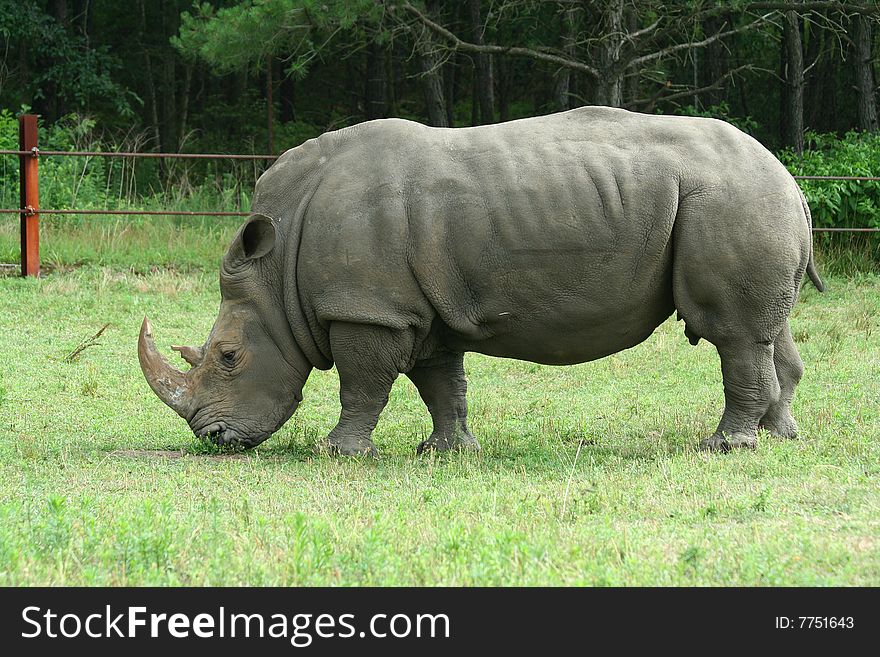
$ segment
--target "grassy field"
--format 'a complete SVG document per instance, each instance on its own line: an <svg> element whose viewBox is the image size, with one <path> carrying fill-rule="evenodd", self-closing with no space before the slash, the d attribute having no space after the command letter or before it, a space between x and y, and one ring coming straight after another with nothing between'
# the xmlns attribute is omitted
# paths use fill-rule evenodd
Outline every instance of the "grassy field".
<svg viewBox="0 0 880 657"><path fill-rule="evenodd" d="M140 319L150 313L160 346L203 341L220 303L215 264L231 227L163 238L170 253L189 252L182 269L156 268L133 246L100 264L66 269L78 248L110 246L96 227L92 245L44 241L59 268L42 280L0 279L0 584L622 585L880 585L880 275L828 276L826 295L806 287L793 317L793 331L808 371L794 401L804 440L789 441L763 436L756 452L709 456L696 450L699 439L714 430L722 405L720 370L712 345L689 346L680 325L670 320L641 346L595 363L560 369L469 354L471 427L484 446L481 454L415 457L414 447L430 430L430 419L408 379L399 379L374 437L382 459L361 461L329 458L316 449L338 416L336 372L314 372L299 411L285 427L256 451L225 454L197 442L180 419L150 392L137 365L136 342ZM68 363L64 357L109 322L99 341ZM12 249L13 232L1 229L0 248ZM136 231L118 243L151 241ZM158 263L167 265L167 250L159 249Z"/></svg>

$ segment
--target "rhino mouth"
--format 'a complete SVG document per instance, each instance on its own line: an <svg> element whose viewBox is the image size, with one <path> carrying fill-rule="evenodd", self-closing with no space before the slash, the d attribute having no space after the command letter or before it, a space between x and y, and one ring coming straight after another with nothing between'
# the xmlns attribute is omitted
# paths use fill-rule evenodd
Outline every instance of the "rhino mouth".
<svg viewBox="0 0 880 657"><path fill-rule="evenodd" d="M256 435L245 435L228 426L225 422L215 422L193 431L198 438L212 442L219 446L240 447L250 448L255 446L266 440L272 434L268 433L263 433Z"/></svg>

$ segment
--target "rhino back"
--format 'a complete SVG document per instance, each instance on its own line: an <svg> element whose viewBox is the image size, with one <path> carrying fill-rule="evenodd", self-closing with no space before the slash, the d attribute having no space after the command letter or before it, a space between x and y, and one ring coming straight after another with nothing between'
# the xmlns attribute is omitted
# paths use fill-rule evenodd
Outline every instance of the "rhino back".
<svg viewBox="0 0 880 657"><path fill-rule="evenodd" d="M551 363L583 362L642 342L672 311L671 238L680 199L725 177L729 168L759 153L743 134L719 122L673 117L653 117L603 108L585 109L480 128L437 129L399 120L374 121L323 136L320 182L304 219L297 273L306 314L313 324L324 329L333 321L376 323L396 328L413 327L424 338L436 316L442 321L445 341L453 348Z"/></svg>

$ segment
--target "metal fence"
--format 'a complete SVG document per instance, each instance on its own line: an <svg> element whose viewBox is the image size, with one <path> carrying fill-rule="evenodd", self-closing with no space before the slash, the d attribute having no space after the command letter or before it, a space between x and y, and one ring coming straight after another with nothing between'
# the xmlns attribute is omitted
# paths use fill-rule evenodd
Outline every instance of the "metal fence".
<svg viewBox="0 0 880 657"><path fill-rule="evenodd" d="M270 161L277 159L275 155L131 152L67 151L39 150L37 115L26 114L19 116L19 150L0 150L0 155L18 156L20 164L20 208L0 209L0 214L19 214L21 225L21 275L26 276L40 276L39 231L39 218L41 214L64 215L138 215L169 216L248 216L248 212L223 212L120 210L76 209L53 209L39 208L39 193L38 159L42 156L63 156L129 158L190 159ZM860 176L793 176L798 180L819 180L880 181L880 177ZM867 233L880 232L880 228L813 228L813 232L844 233Z"/></svg>

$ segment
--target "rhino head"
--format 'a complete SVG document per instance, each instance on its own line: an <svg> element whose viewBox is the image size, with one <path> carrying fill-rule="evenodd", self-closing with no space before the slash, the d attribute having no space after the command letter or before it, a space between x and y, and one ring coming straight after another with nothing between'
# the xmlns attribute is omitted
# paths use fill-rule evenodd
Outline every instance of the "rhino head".
<svg viewBox="0 0 880 657"><path fill-rule="evenodd" d="M172 367L156 348L150 321L145 317L141 328L138 346L140 366L149 385L160 399L186 420L196 436L209 438L222 445L255 446L266 439L289 419L302 399L302 389L312 367L297 345L284 312L282 288L278 274L281 259L276 248L277 231L273 221L262 215L254 215L240 229L223 261L220 278L221 300L219 314L205 343L201 346L172 346L192 368L184 372Z"/></svg>

